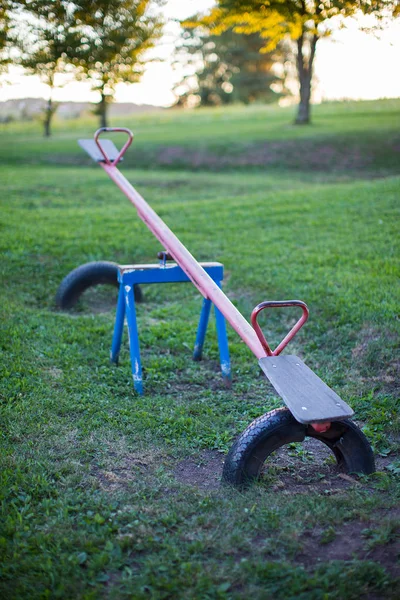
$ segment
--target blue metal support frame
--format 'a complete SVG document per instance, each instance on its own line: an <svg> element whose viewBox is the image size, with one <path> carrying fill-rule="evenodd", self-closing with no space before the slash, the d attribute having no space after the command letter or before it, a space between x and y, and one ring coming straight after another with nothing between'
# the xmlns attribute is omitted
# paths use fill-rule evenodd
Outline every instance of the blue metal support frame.
<svg viewBox="0 0 400 600"><path fill-rule="evenodd" d="M118 278L120 286L110 357L111 362L118 364L119 354L122 340L125 315L127 320L133 381L136 392L143 395L143 382L134 292L134 285L143 284L177 282L189 282L189 278L176 263L168 264L163 260L160 264L134 265L120 266ZM229 386L231 379L231 373L230 360L225 318L215 306L215 311L217 338L219 346L221 370L225 383ZM196 338L193 356L193 360L201 360L203 347L212 303L210 299L204 298L202 306ZM203 268L219 287L221 287L223 278L223 265L219 263L200 263Z"/></svg>

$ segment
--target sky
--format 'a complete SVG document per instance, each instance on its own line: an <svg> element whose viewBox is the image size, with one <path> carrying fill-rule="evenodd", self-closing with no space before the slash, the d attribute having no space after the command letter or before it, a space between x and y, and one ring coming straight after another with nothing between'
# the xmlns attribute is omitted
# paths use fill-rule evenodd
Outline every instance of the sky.
<svg viewBox="0 0 400 600"><path fill-rule="evenodd" d="M400 18L377 37L360 31L358 22L347 20L347 29L337 30L330 38L318 40L315 64L314 101L341 99L373 99L387 97L400 97ZM134 84L120 84L117 89L115 101L166 106L172 105L175 98L172 90L182 74L173 67L171 58L174 47L174 40L179 31L179 26L173 19L183 19L198 11L206 10L214 4L213 0L168 0L163 10L167 23L165 35L156 51L157 57L164 60L150 63L140 83ZM0 101L16 98L35 97L48 97L48 89L40 81L38 77L23 75L19 69L12 68L0 88ZM60 101L99 101L97 94L90 91L90 85L83 82L63 82L64 86L54 92L54 99Z"/></svg>

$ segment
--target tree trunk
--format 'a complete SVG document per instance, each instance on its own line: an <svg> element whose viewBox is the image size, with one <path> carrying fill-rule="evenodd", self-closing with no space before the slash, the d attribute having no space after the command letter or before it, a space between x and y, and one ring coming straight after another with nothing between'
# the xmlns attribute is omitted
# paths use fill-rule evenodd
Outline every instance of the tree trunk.
<svg viewBox="0 0 400 600"><path fill-rule="evenodd" d="M300 99L298 107L297 115L295 123L298 124L310 124L310 109L311 87L311 80L306 74L299 75L300 93Z"/></svg>
<svg viewBox="0 0 400 600"><path fill-rule="evenodd" d="M101 100L99 106L100 126L101 127L108 127L107 114L107 100L106 96L102 91L101 93Z"/></svg>
<svg viewBox="0 0 400 600"><path fill-rule="evenodd" d="M53 105L51 97L50 97L47 102L46 109L45 108L44 129L44 137L50 137L51 135L51 122L54 111Z"/></svg>
<svg viewBox="0 0 400 600"><path fill-rule="evenodd" d="M299 81L300 101L298 107L298 111L295 123L298 124L308 124L311 122L310 115L310 106L312 82L313 68L316 46L318 39L317 35L314 34L310 42L310 54L307 61L304 55L304 35L303 33L297 41L297 68Z"/></svg>

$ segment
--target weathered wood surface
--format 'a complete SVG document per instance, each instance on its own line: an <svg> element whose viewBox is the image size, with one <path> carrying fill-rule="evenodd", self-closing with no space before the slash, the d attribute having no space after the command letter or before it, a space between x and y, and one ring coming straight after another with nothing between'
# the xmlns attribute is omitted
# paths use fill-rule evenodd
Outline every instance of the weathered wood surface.
<svg viewBox="0 0 400 600"><path fill-rule="evenodd" d="M87 139L83 140L78 140L78 144L85 150L94 161L99 162L105 162L105 159L98 146L93 139ZM119 151L111 140L101 139L101 144L104 150L110 161L112 161L116 159L119 153Z"/></svg>
<svg viewBox="0 0 400 600"><path fill-rule="evenodd" d="M293 415L299 422L304 424L340 420L352 416L355 412L300 359L293 355L264 357L259 360L260 366L276 391L282 398Z"/></svg>

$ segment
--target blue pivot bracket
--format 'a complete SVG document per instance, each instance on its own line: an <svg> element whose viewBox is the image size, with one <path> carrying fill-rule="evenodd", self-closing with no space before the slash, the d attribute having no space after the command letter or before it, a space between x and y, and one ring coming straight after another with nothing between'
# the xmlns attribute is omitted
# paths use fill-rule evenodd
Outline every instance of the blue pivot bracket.
<svg viewBox="0 0 400 600"><path fill-rule="evenodd" d="M159 264L141 264L120 266L118 276L120 286L116 314L110 357L111 362L118 364L119 355L122 341L125 317L127 321L133 382L135 390L138 394L143 394L143 379L140 355L140 350L134 293L134 286L140 284L179 282L187 282L191 280L175 262L167 264L165 259ZM231 382L231 369L225 318L216 306L215 312L217 336L218 340L222 375L227 387ZM201 360L204 342L206 334L212 302L205 297L201 310L193 355L193 359L197 361ZM214 262L210 263L199 263L220 288L223 280L223 264Z"/></svg>

